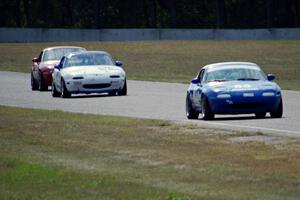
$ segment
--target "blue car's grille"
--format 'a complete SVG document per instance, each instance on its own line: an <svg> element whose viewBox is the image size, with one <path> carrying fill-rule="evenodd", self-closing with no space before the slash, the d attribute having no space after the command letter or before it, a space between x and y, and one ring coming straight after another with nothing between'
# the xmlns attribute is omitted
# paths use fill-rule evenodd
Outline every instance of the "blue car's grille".
<svg viewBox="0 0 300 200"><path fill-rule="evenodd" d="M235 103L230 105L231 108L234 109L253 109L262 107L265 105L261 102L241 102L239 103Z"/></svg>

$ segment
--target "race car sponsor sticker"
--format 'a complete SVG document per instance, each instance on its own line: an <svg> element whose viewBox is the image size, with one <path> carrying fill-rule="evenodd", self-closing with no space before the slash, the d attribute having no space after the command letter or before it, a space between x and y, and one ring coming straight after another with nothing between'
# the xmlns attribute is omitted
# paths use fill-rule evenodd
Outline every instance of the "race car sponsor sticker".
<svg viewBox="0 0 300 200"><path fill-rule="evenodd" d="M246 90L251 91L255 91L259 89L256 87L252 87L252 86L248 84L244 84L242 85L235 85L232 90L233 91L244 91Z"/></svg>

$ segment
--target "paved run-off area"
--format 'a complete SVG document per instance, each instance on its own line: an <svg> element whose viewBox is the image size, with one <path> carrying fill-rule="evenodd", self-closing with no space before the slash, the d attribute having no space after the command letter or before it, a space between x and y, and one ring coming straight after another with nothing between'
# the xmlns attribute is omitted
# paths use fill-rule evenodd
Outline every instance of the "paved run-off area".
<svg viewBox="0 0 300 200"><path fill-rule="evenodd" d="M185 115L185 96L188 85L183 84L137 81L128 81L128 96L87 95L77 95L70 99L53 98L50 92L31 91L30 86L30 74L25 73L5 72L0 72L0 105L15 106L20 107L59 110L82 113L86 113L106 115L125 116L140 118L144 118L168 120L179 122L187 122ZM282 119L273 119L267 116L265 119L255 119L253 115L239 115L233 116L217 115L216 120L212 121L192 120L190 122L206 127L244 131L257 131L261 132L294 136L300 136L300 106L299 102L300 96L300 92L290 91L283 91L284 109L284 114Z"/></svg>

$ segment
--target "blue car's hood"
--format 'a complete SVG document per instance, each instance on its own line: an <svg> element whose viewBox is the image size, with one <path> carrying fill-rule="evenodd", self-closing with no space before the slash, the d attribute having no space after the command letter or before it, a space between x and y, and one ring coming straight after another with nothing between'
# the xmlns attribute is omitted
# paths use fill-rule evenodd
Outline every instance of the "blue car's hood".
<svg viewBox="0 0 300 200"><path fill-rule="evenodd" d="M217 92L222 91L242 91L261 90L278 90L278 87L276 83L268 81L226 81L222 82L210 82L206 84L207 87Z"/></svg>

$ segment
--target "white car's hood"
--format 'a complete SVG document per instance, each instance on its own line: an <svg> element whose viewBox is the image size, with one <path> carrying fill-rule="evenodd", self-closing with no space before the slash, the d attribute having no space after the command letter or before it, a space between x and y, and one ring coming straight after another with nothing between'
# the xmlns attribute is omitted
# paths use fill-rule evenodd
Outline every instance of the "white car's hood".
<svg viewBox="0 0 300 200"><path fill-rule="evenodd" d="M75 76L82 75L80 76L91 75L112 75L112 74L116 75L120 75L125 74L124 70L121 68L116 66L104 65L98 65L96 66L77 66L65 68L63 70L63 74L66 75Z"/></svg>

